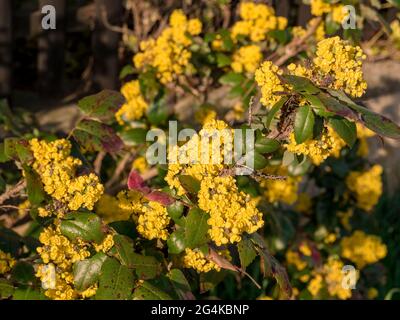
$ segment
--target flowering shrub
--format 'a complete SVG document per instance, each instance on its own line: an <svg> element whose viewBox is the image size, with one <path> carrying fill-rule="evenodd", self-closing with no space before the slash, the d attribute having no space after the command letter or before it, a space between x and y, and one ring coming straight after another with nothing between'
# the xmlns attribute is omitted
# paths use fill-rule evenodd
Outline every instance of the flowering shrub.
<svg viewBox="0 0 400 320"><path fill-rule="evenodd" d="M133 57L133 64L122 72L121 93L106 90L82 99L78 103L82 116L66 136L57 136L35 129L14 130L4 121L5 138L0 147L0 161L19 171L18 177L9 180L0 204L8 200L16 215L30 220L30 227L23 235L1 225L0 235L0 296L5 298L60 299L178 299L203 298L210 294L227 297L221 287L233 282L232 273L244 285L252 286L248 298L301 299L330 299L375 298L385 285L369 277L372 271L385 268L379 262L389 254L386 244L369 225L375 218L373 212L383 192L383 167L368 161L368 139L375 136L400 139L400 127L354 100L363 96L368 88L361 68L366 56L361 47L326 31L328 22L339 26L345 16L341 2L311 0L313 18L306 28L295 26L288 28L288 19L278 16L269 5L244 2L239 5L237 21L227 28L208 31L200 19L187 17L181 9L173 11L166 26L158 33L141 42ZM188 98L190 115L178 123L178 127L199 129L174 144L169 140L172 120L181 119L183 112L178 105ZM219 90L226 99L224 105L218 105L213 97ZM158 161L160 154L153 153L155 146L166 151L165 161ZM227 150L237 150L236 140L244 153L235 158ZM349 266L354 268L353 278L345 278L344 271ZM149 137L157 131L157 143ZM235 298L241 294L234 285Z"/></svg>

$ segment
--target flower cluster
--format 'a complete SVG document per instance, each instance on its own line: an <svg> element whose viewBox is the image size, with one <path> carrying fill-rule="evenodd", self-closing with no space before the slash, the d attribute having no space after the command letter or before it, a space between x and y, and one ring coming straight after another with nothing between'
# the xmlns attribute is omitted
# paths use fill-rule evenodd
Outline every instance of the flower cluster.
<svg viewBox="0 0 400 320"><path fill-rule="evenodd" d="M232 28L231 31L233 39L237 39L239 35L247 37L253 42L257 42L265 40L269 31L276 30L282 30L286 28L287 24L287 19L284 17L277 17L273 8L264 4L257 4L250 2L243 2L240 6L240 16L242 20L235 23Z"/></svg>
<svg viewBox="0 0 400 320"><path fill-rule="evenodd" d="M194 36L201 33L202 25L201 21L197 19L187 19L182 10L175 10L170 17L169 23L169 27L163 30L160 36L156 39L151 39L140 43L140 48L141 52L137 53L134 57L134 63L137 69L142 69L150 66L156 69L158 78L160 79L161 83L166 84L173 81L174 77L183 73L188 65L191 55L189 48L192 43L192 39L187 35Z"/></svg>
<svg viewBox="0 0 400 320"><path fill-rule="evenodd" d="M312 18L307 24L307 25L306 29L300 26L297 26L293 27L292 31L293 37L297 38L301 38L306 35L309 29L315 27L315 24L318 23L318 18ZM314 37L316 41L321 41L326 38L325 37L326 33L325 32L325 24L322 22L320 22L315 31Z"/></svg>
<svg viewBox="0 0 400 320"><path fill-rule="evenodd" d="M261 48L256 45L247 45L249 46L244 46L240 48L233 54L231 66L234 72L240 73L244 72L249 73L254 73L258 66L262 58Z"/></svg>
<svg viewBox="0 0 400 320"><path fill-rule="evenodd" d="M281 92L285 90L284 86L279 77L284 72L275 65L270 61L264 61L261 65L255 72L255 79L257 83L261 90L261 94L262 96L260 102L264 105L268 107L272 107L275 103L279 101L281 97L274 92Z"/></svg>
<svg viewBox="0 0 400 320"><path fill-rule="evenodd" d="M321 137L317 140L311 139L300 144L297 144L293 132L290 136L290 142L284 146L289 151L298 155L303 155L308 156L315 165L319 165L329 157L332 156L336 157L336 158L340 156L340 151L346 144L332 128L327 127Z"/></svg>
<svg viewBox="0 0 400 320"><path fill-rule="evenodd" d="M137 231L144 237L149 240L156 239L167 240L169 234L167 228L171 221L169 216L165 207L159 203L154 201L148 201L143 198L141 194L132 190L127 191L121 191L117 196L119 203L119 207L126 212L131 212L137 220Z"/></svg>
<svg viewBox="0 0 400 320"><path fill-rule="evenodd" d="M253 233L263 225L262 213L256 208L257 202L249 196L238 190L235 179L228 175L221 175L223 170L228 167L224 163L225 150L232 150L233 144L233 136L232 131L223 121L212 120L205 124L199 134L193 135L187 143L179 147L174 147L169 154L169 159L176 162L169 164L168 172L165 179L171 188L176 189L178 195L184 195L186 192L179 179L179 175L188 175L200 181L200 189L198 196L200 208L210 214L208 222L210 226L209 233L212 240L218 245L237 242L241 240L241 236L244 232ZM212 143L217 140L221 143Z"/></svg>
<svg viewBox="0 0 400 320"><path fill-rule="evenodd" d="M211 238L218 246L230 243L240 242L242 233L253 233L264 225L262 214L256 207L257 201L244 193L238 191L235 179L230 176L221 176L213 177L209 176L203 178L201 182L201 187L198 194L199 202L199 207L210 214L209 220L207 221L210 227L209 232Z"/></svg>
<svg viewBox="0 0 400 320"><path fill-rule="evenodd" d="M344 237L341 241L341 253L342 257L348 259L356 264L359 269L363 269L366 265L375 263L386 256L387 252L387 248L385 244L381 241L380 237L373 235L369 235L360 230L356 230L352 235L348 237Z"/></svg>
<svg viewBox="0 0 400 320"><path fill-rule="evenodd" d="M220 271L220 267L215 263L206 257L200 250L196 249L191 250L193 249L186 248L185 251L185 255L183 258L183 262L185 267L188 268L192 268L194 269L199 273L205 272L204 273L208 272L212 270Z"/></svg>
<svg viewBox="0 0 400 320"><path fill-rule="evenodd" d="M332 37L319 42L317 46L316 56L313 61L315 72L319 73L321 79L329 77L333 77L333 83L328 86L338 90L343 90L350 95L354 97L361 97L364 93L367 87L365 80L363 79L362 62L366 57L360 47L347 44L346 41L342 40L338 37Z"/></svg>
<svg viewBox="0 0 400 320"><path fill-rule="evenodd" d="M339 3L332 4L327 2L323 0L311 0L311 13L315 16L321 16L325 14L331 13L332 19L335 22L341 24L346 16L346 12L343 5Z"/></svg>
<svg viewBox="0 0 400 320"><path fill-rule="evenodd" d="M176 189L178 195L184 195L186 192L179 180L179 174L189 175L200 181L206 176L218 176L224 168L224 149L232 150L233 146L232 135L232 131L225 122L211 118L212 119L205 123L199 133L192 136L189 141L180 147L176 146L170 148L168 156L169 162L168 171L165 180L171 188ZM211 138L221 143L212 143Z"/></svg>
<svg viewBox="0 0 400 320"><path fill-rule="evenodd" d="M40 278L45 289L45 295L51 299L62 300L69 300L79 298L89 297L88 292L94 295L96 291L94 286L90 287L87 292L79 292L74 289L72 268L74 263L85 259L90 256L88 245L79 239L73 243L69 239L62 235L58 226L45 228L40 235L39 240L43 245L37 249L43 263L38 266L36 276Z"/></svg>
<svg viewBox="0 0 400 320"><path fill-rule="evenodd" d="M32 166L39 175L43 183L45 191L55 199L68 206L69 210L76 210L82 207L92 210L95 204L102 195L104 188L96 175L92 173L76 177L76 171L77 167L82 165L81 160L70 156L71 146L69 140L61 139L50 142L31 139L30 144L35 160ZM42 209L42 214L46 216L51 213Z"/></svg>
<svg viewBox="0 0 400 320"><path fill-rule="evenodd" d="M7 273L13 268L16 262L9 253L6 253L1 250L0 251L0 275Z"/></svg>
<svg viewBox="0 0 400 320"><path fill-rule="evenodd" d="M381 177L383 170L382 166L378 165L374 165L371 169L363 172L355 171L350 173L346 179L346 184L350 191L354 192L357 202L357 206L362 209L367 211L371 211L376 204L377 204L382 193L382 179Z"/></svg>
<svg viewBox="0 0 400 320"><path fill-rule="evenodd" d="M343 286L342 283L343 279L343 275L342 271L344 264L338 257L330 256L325 264L320 268L314 270L314 274L308 285L308 290L314 297L318 295L321 291L325 287L330 296L345 300L350 298L352 294L351 289Z"/></svg>
<svg viewBox="0 0 400 320"><path fill-rule="evenodd" d="M282 180L277 180L267 179L260 182L261 187L265 188L264 194L267 199L270 203L281 202L291 205L297 201L298 197L298 187L301 180L301 176L287 176L287 170L283 169L275 170L271 172L268 169L267 173L275 173L286 176L286 179Z"/></svg>
<svg viewBox="0 0 400 320"><path fill-rule="evenodd" d="M126 104L125 102L120 109L116 112L115 116L118 122L123 125L125 121L133 121L141 118L147 110L148 106L141 93L140 89L140 85L138 80L134 80L129 82L128 82L122 86L121 91L126 100Z"/></svg>

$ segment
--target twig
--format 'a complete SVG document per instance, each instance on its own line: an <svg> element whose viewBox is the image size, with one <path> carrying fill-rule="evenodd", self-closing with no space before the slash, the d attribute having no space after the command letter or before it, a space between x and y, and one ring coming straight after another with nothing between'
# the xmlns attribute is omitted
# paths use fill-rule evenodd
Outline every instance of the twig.
<svg viewBox="0 0 400 320"><path fill-rule="evenodd" d="M285 46L285 54L278 59L274 62L275 65L280 66L284 65L288 60L296 55L302 50L303 50L305 42L313 35L322 21L322 17L320 17L315 20L315 22L307 31L302 37L294 38L289 44Z"/></svg>
<svg viewBox="0 0 400 320"><path fill-rule="evenodd" d="M94 162L94 171L97 175L101 175L100 174L102 163L103 160L106 155L106 152L102 151L98 153L96 158Z"/></svg>
<svg viewBox="0 0 400 320"><path fill-rule="evenodd" d="M127 165L130 161L132 158L134 156L128 153L121 159L121 160L117 166L112 177L110 179L105 185L106 189L108 189L116 182L117 182L120 177L122 173L125 169Z"/></svg>
<svg viewBox="0 0 400 320"><path fill-rule="evenodd" d="M21 180L14 186L5 192L1 195L0 196L0 205L10 198L15 196L21 192L26 186L26 182L25 180Z"/></svg>

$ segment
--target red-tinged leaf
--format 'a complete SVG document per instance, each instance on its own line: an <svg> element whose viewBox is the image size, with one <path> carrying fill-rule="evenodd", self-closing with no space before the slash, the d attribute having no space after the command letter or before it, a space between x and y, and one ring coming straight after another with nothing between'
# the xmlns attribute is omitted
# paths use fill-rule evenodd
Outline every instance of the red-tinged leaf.
<svg viewBox="0 0 400 320"><path fill-rule="evenodd" d="M118 136L113 129L105 124L98 121L87 119L83 119L85 120L80 121L77 126L73 133L74 137L80 145L81 147L90 151L106 151L112 153L117 152L122 149L124 145L122 141Z"/></svg>
<svg viewBox="0 0 400 320"><path fill-rule="evenodd" d="M168 206L175 202L175 201L172 197L165 193L160 191L152 191L144 196L148 199L148 200L157 202L165 206Z"/></svg>
<svg viewBox="0 0 400 320"><path fill-rule="evenodd" d="M78 102L78 107L87 115L109 123L114 120L114 114L118 111L125 101L125 98L118 92L110 90L105 90L93 95L85 97Z"/></svg>
<svg viewBox="0 0 400 320"><path fill-rule="evenodd" d="M151 192L151 188L147 187L143 179L137 171L133 170L132 170L129 175L128 180L128 188L131 190L136 190L144 193L147 194Z"/></svg>

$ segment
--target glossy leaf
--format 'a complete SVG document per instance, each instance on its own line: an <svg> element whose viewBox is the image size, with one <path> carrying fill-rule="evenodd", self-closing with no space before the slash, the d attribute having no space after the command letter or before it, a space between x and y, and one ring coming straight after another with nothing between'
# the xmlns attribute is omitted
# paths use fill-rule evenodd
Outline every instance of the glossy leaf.
<svg viewBox="0 0 400 320"><path fill-rule="evenodd" d="M294 134L296 142L300 144L306 141L311 138L312 138L315 119L314 114L311 107L307 105L305 105L298 108L295 119L294 128Z"/></svg>
<svg viewBox="0 0 400 320"><path fill-rule="evenodd" d="M346 143L349 147L353 147L357 139L357 129L355 123L350 121L346 119L334 118L330 118L329 120L329 124L335 131Z"/></svg>
<svg viewBox="0 0 400 320"><path fill-rule="evenodd" d="M98 216L92 213L82 212L74 212L66 215L60 224L61 233L72 240L79 238L86 241L93 241L99 244L104 239L105 235L102 229L102 225L101 220Z"/></svg>
<svg viewBox="0 0 400 320"><path fill-rule="evenodd" d="M98 281L103 264L107 258L106 254L99 252L92 257L81 261L76 262L73 267L74 283L75 288L79 291L83 291L87 289Z"/></svg>
<svg viewBox="0 0 400 320"><path fill-rule="evenodd" d="M195 248L200 246L206 243L208 239L207 234L209 227L206 221L209 219L209 215L205 212L197 208L192 208L189 212L186 218L185 229L184 227L185 233L185 241L186 247L191 248Z"/></svg>

